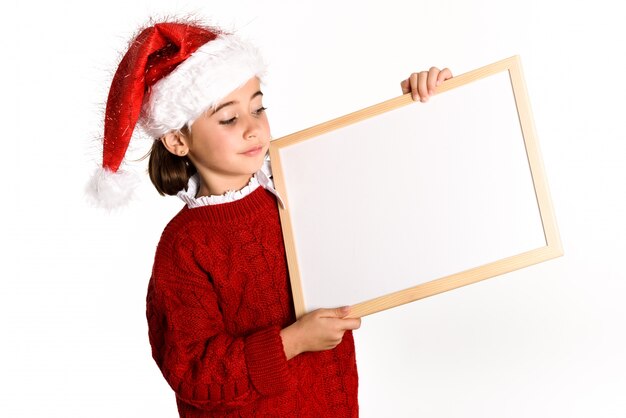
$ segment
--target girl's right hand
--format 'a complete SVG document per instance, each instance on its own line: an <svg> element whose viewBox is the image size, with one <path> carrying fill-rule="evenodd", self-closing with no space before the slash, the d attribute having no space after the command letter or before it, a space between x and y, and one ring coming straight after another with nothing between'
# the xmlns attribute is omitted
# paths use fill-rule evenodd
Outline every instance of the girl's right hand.
<svg viewBox="0 0 626 418"><path fill-rule="evenodd" d="M336 347L342 340L345 331L359 329L361 322L361 318L345 318L350 312L350 307L343 307L331 309L319 309L304 315L293 324L281 330L280 334L282 338L285 352L288 360L303 352L328 350Z"/></svg>

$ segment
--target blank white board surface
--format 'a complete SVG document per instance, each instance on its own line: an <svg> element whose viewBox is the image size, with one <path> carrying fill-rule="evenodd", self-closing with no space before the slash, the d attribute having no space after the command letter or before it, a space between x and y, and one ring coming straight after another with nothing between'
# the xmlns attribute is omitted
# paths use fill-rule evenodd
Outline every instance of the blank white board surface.
<svg viewBox="0 0 626 418"><path fill-rule="evenodd" d="M365 117L351 115L335 120L323 129L319 126L273 142L271 151L276 184L287 203L281 213L296 308L299 315L317 308L350 305L361 308L361 316L429 295L417 293L389 302L373 304L367 302L437 282L447 290L463 285L449 279L457 274L497 263L510 257L549 247L535 184L542 167L533 168L527 154L529 138L525 138L509 70L505 68L442 92L426 103L409 103ZM480 280L494 275L494 271L487 268ZM522 263L533 264L538 261L526 258Z"/></svg>

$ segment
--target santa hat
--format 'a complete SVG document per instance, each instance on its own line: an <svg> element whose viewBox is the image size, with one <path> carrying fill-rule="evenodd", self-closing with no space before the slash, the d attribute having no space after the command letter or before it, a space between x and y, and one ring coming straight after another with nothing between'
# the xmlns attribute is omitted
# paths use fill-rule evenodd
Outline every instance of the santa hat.
<svg viewBox="0 0 626 418"><path fill-rule="evenodd" d="M140 32L132 41L113 78L106 105L102 166L98 169L89 185L89 193L99 206L111 208L119 206L128 200L137 181L132 174L120 169L137 123L151 136L156 139L167 133L190 125L209 108L218 104L220 100L255 76L261 78L266 68L259 52L254 46L232 34L228 34L214 28L201 27L194 24L174 22L163 22L154 24Z"/></svg>

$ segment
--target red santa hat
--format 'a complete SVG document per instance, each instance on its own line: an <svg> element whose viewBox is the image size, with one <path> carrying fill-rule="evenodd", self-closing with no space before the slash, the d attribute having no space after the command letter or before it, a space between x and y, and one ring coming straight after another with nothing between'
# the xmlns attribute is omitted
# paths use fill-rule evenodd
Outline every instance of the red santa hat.
<svg viewBox="0 0 626 418"><path fill-rule="evenodd" d="M120 169L137 123L155 140L167 133L190 125L201 115L234 90L255 76L262 78L265 71L265 65L259 52L254 46L232 34L225 33L217 29L202 27L189 23L163 22L154 24L140 32L132 41L113 78L106 105L105 117L102 166L98 169L89 185L89 193L99 206L111 208L119 206L128 200L137 181L131 173Z"/></svg>

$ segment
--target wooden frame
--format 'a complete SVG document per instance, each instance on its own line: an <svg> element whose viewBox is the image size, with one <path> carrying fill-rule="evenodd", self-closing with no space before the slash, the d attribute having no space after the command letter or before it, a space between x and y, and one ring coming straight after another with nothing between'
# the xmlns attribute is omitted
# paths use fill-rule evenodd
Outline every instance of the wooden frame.
<svg viewBox="0 0 626 418"><path fill-rule="evenodd" d="M440 85L430 103L414 103L407 94L272 141L270 151L275 185L285 204L280 214L297 317L315 308L352 305L351 316L360 317L496 276L563 255L537 140L519 57L515 56L449 79Z"/></svg>

